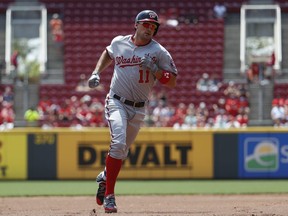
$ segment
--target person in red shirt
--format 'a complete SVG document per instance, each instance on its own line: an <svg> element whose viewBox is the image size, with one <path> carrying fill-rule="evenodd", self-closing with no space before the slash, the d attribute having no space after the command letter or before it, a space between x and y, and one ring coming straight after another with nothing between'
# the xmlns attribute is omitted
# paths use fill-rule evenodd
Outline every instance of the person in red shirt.
<svg viewBox="0 0 288 216"><path fill-rule="evenodd" d="M239 106L239 100L236 96L232 95L230 97L226 99L226 101L225 108L228 114L234 116L235 118L238 114Z"/></svg>
<svg viewBox="0 0 288 216"><path fill-rule="evenodd" d="M258 64L254 62L254 64L253 62L247 71L247 77L248 83L258 83L259 81L259 77L260 71L259 66Z"/></svg>
<svg viewBox="0 0 288 216"><path fill-rule="evenodd" d="M60 19L58 14L53 14L52 18L49 23L51 28L53 39L56 42L62 42L64 38L63 25L63 23L61 19Z"/></svg>

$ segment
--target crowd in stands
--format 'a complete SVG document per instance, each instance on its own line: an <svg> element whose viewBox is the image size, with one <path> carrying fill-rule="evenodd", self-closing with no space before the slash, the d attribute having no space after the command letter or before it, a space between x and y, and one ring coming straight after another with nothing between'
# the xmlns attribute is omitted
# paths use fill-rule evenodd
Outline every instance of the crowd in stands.
<svg viewBox="0 0 288 216"><path fill-rule="evenodd" d="M220 97L217 104L207 104L203 101L198 104L190 103L187 101L180 103L176 106L171 104L165 90L158 91L154 91L149 98L149 103L146 110L145 127L171 127L175 129L187 129L203 127L204 128L235 128L246 127L248 123L249 105L247 92L244 84L235 84L234 82L230 82L224 90L225 97ZM59 127L73 127L77 128L88 127L106 127L107 123L104 117L104 103L97 98L93 98L88 94L86 94L79 98L77 96L73 96L65 100L60 104L55 103L48 98L44 98L40 101L37 109L39 113L40 126L44 128Z"/></svg>
<svg viewBox="0 0 288 216"><path fill-rule="evenodd" d="M218 99L217 103L211 104L202 101L198 104L194 104L193 101L185 101L176 105L172 105L165 90L158 91L154 91L149 98L149 103L146 109L147 114L144 123L144 127L170 127L176 129L213 128L246 128L249 122L249 95L247 89L247 84L237 83L230 81L223 90L223 96ZM58 103L46 97L41 99L37 107L30 107L24 114L23 119L27 121L27 126L36 126L44 128L65 127L77 128L88 127L107 127L107 123L104 114L104 102L95 97L91 97L88 92L81 97L75 95ZM14 94L11 86L6 86L0 96L0 130L10 129L14 128L15 113L14 110ZM271 117L274 127L288 127L288 98L276 97L272 102ZM207 87L205 91L210 91Z"/></svg>
<svg viewBox="0 0 288 216"><path fill-rule="evenodd" d="M266 62L252 62L247 69L246 74L248 84L249 83L256 83L256 84L260 83L262 85L269 84L274 78L276 74L275 69L274 71L275 59L275 53L273 52Z"/></svg>
<svg viewBox="0 0 288 216"><path fill-rule="evenodd" d="M171 104L165 90L155 91L151 94L146 111L145 127L172 127L176 129L184 129L204 127L205 128L232 128L247 127L249 108L247 92L243 85L237 85L231 81L224 91L225 97L219 98L218 104L207 104L203 101L197 104L187 101L180 103L176 106ZM107 127L107 123L104 116L104 103L97 98L92 98L88 93L81 97L73 96L62 101L60 104L46 97L41 98L37 107L30 107L25 113L23 117L26 121L28 126L38 126L43 128L64 127L73 127L77 128L88 127ZM0 121L1 129L10 129L14 127L14 121L15 115L13 107L14 101L14 96L11 87L7 86L1 96L1 110Z"/></svg>
<svg viewBox="0 0 288 216"><path fill-rule="evenodd" d="M213 77L210 78L209 74L205 73L203 73L202 77L197 81L196 86L197 90L205 92L208 91L212 92L216 92L221 88L222 84L222 83L219 78Z"/></svg>

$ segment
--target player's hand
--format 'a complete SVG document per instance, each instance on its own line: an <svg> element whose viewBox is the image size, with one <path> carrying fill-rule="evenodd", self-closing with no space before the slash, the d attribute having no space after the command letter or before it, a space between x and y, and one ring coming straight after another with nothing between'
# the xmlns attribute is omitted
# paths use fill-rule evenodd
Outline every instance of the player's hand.
<svg viewBox="0 0 288 216"><path fill-rule="evenodd" d="M97 74L92 74L88 81L88 85L90 88L94 88L98 86L100 83L100 78L99 74L95 73Z"/></svg>
<svg viewBox="0 0 288 216"><path fill-rule="evenodd" d="M158 66L156 65L150 56L146 56L141 58L141 62L142 66L143 66L150 69L150 70L153 74L159 70Z"/></svg>

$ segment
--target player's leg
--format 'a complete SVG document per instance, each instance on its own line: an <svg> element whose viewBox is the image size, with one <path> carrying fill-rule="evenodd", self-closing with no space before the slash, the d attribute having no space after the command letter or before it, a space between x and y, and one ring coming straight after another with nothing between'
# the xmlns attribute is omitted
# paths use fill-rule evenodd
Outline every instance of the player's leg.
<svg viewBox="0 0 288 216"><path fill-rule="evenodd" d="M130 147L134 142L138 134L145 117L145 109L143 108L144 109L139 109L133 110L134 114L132 118L130 119L129 119L126 131L126 151L126 155L127 157L128 153Z"/></svg>
<svg viewBox="0 0 288 216"><path fill-rule="evenodd" d="M106 189L106 169L105 167L104 171L100 172L96 178L96 182L98 183L98 188L96 194L96 202L98 205L102 205L103 203L104 198Z"/></svg>
<svg viewBox="0 0 288 216"><path fill-rule="evenodd" d="M114 192L116 181L122 165L122 161L126 156L125 152L126 148L126 139L127 117L127 112L125 108L121 102L115 99L109 99L105 114L108 121L110 131L111 139L110 148L108 154L106 158L106 188L104 200L104 208L107 213L113 212L117 212L117 208L116 206Z"/></svg>

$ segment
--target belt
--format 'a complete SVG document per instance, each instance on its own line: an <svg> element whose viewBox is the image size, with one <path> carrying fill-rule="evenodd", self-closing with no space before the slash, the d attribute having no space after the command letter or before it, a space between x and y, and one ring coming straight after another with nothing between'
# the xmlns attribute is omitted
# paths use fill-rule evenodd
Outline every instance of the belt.
<svg viewBox="0 0 288 216"><path fill-rule="evenodd" d="M122 102L127 105L128 105L135 107L139 107L137 108L143 107L145 106L145 102L135 102L125 99L123 101L123 98L115 94L114 93L113 98L114 98Z"/></svg>

